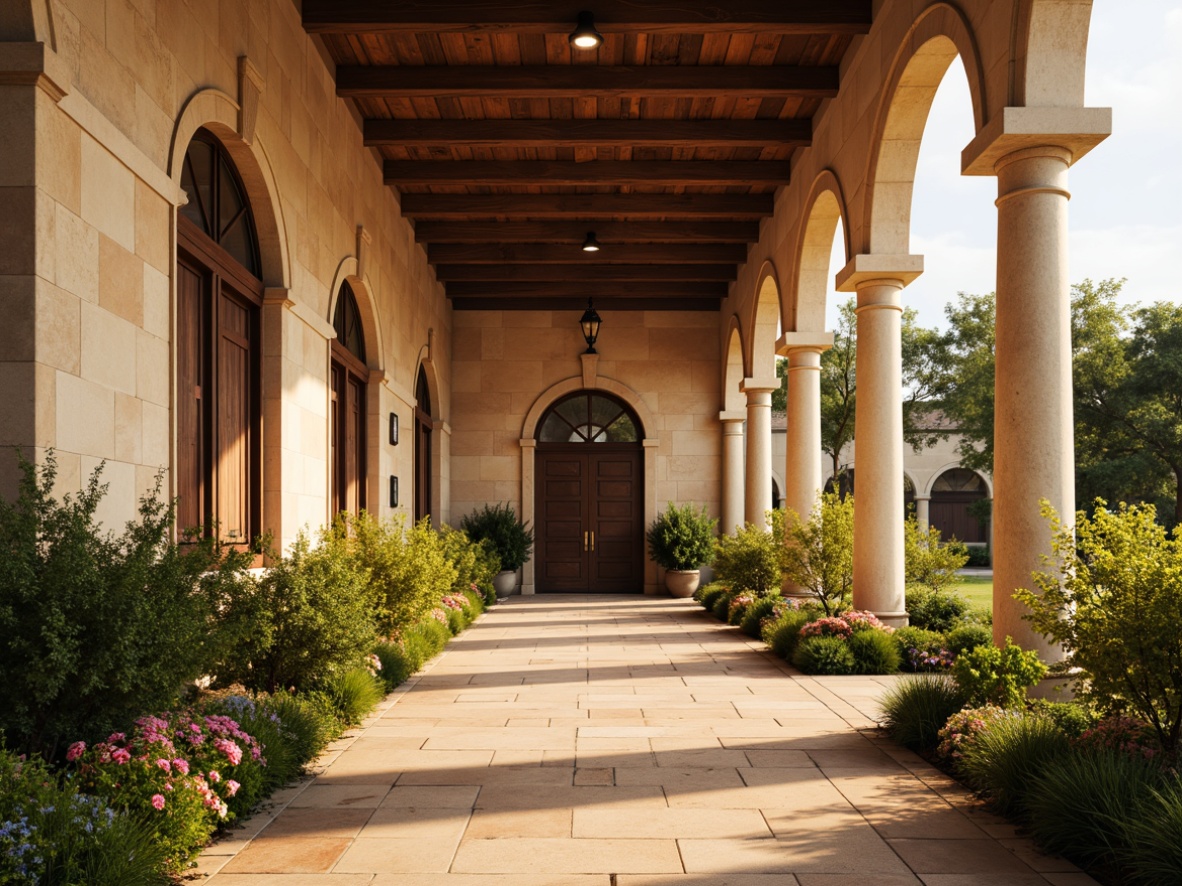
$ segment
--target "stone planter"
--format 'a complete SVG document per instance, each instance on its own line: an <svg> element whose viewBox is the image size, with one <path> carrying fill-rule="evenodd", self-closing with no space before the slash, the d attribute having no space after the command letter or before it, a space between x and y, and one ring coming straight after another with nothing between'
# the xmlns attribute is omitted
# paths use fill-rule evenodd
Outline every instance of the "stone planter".
<svg viewBox="0 0 1182 886"><path fill-rule="evenodd" d="M692 596L699 586L700 578L700 570L667 570L665 575L666 587L673 598L687 598Z"/></svg>
<svg viewBox="0 0 1182 886"><path fill-rule="evenodd" d="M493 585L498 597L506 597L516 593L518 589L517 582L517 572L514 570L505 570L498 573L493 579Z"/></svg>

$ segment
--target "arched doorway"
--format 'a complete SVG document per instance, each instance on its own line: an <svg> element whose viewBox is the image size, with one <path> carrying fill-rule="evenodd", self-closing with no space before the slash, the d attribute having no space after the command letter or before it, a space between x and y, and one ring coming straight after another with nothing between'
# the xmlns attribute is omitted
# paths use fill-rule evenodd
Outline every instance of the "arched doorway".
<svg viewBox="0 0 1182 886"><path fill-rule="evenodd" d="M641 424L633 411L619 399L602 391L582 390L554 402L538 424L536 457L535 526L536 589L541 592L634 593L644 589L644 473Z"/></svg>
<svg viewBox="0 0 1182 886"><path fill-rule="evenodd" d="M965 543L978 544L988 542L986 529L981 519L973 513L972 504L989 497L985 481L974 471L963 468L953 468L942 473L932 485L930 508L930 525L940 530L942 539L955 538Z"/></svg>
<svg viewBox="0 0 1182 886"><path fill-rule="evenodd" d="M176 321L178 525L183 529L199 526L233 545L247 545L261 532L261 366L260 319L263 290L258 236L244 186L226 150L212 133L201 128L194 136L184 156L181 184L189 201L179 209L177 227L177 314Z"/></svg>
<svg viewBox="0 0 1182 886"><path fill-rule="evenodd" d="M432 440L433 426L431 397L425 368L420 366L416 383L415 434L414 440L415 482L414 494L415 508L414 515L416 522L430 515L432 490Z"/></svg>
<svg viewBox="0 0 1182 886"><path fill-rule="evenodd" d="M367 471L367 440L366 425L368 369L361 315L352 287L346 282L341 285L333 320L336 336L331 345L331 469L333 513L347 512L356 516L366 507Z"/></svg>

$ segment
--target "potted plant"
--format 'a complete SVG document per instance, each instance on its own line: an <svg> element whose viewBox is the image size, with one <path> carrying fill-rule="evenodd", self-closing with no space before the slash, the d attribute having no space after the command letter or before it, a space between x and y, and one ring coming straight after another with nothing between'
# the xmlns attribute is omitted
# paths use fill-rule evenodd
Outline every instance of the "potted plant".
<svg viewBox="0 0 1182 886"><path fill-rule="evenodd" d="M666 586L673 597L690 597L697 588L700 580L700 567L709 563L713 559L716 520L709 516L704 506L699 510L689 503L679 507L670 502L664 512L659 515L647 531L646 536L652 559L666 570Z"/></svg>
<svg viewBox="0 0 1182 886"><path fill-rule="evenodd" d="M511 505L498 503L494 506L487 505L461 518L461 528L473 542L488 540L500 560L500 571L493 579L494 586L499 596L506 596L514 592L516 585L516 572L530 559L534 537L532 529L519 521Z"/></svg>

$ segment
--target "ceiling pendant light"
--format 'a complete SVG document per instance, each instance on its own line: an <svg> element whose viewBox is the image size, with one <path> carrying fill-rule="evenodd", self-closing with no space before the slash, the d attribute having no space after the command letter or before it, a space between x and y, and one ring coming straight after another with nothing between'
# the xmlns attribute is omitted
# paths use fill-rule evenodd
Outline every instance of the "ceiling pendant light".
<svg viewBox="0 0 1182 886"><path fill-rule="evenodd" d="M597 239L594 231L588 231L585 239L581 247L582 251L589 253L595 253L601 251L601 245Z"/></svg>
<svg viewBox="0 0 1182 886"><path fill-rule="evenodd" d="M578 12L577 26L569 35L569 40L571 47L579 49L594 49L601 45L604 37L595 29L593 13L589 11Z"/></svg>

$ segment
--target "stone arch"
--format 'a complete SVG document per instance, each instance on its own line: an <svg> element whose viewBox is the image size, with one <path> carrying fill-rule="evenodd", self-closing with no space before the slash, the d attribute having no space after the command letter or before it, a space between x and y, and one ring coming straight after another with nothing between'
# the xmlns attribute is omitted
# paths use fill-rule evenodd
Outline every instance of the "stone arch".
<svg viewBox="0 0 1182 886"><path fill-rule="evenodd" d="M232 159L248 196L257 231L264 284L270 288L289 289L291 278L286 230L277 186L270 162L258 138L248 145L238 134L238 103L227 94L215 89L203 89L189 98L176 121L169 155L168 172L179 194L184 157L196 131L204 127L216 135Z"/></svg>
<svg viewBox="0 0 1182 886"><path fill-rule="evenodd" d="M1015 58L1012 105L1028 107L1082 107L1084 103L1086 56L1092 5L1091 0L1024 0L1020 5L1014 34L1015 44L1012 51Z"/></svg>
<svg viewBox="0 0 1182 886"><path fill-rule="evenodd" d="M524 418L522 432L522 440L535 440L539 421L552 405L566 395L586 389L582 375L568 378L553 385L544 391L537 397ZM653 438L652 431L656 427L654 415L644 402L640 394L630 387L613 379L597 376L591 390L600 390L615 396L633 410L641 424L641 440L646 441Z"/></svg>
<svg viewBox="0 0 1182 886"><path fill-rule="evenodd" d="M727 334L725 349L725 361L723 365L723 393L721 407L722 411L741 413L746 407L739 387L744 377L744 345L741 324L737 316L732 316Z"/></svg>
<svg viewBox="0 0 1182 886"><path fill-rule="evenodd" d="M777 337L777 326L782 318L781 288L774 264L770 260L764 262L757 277L756 292L750 326L751 334L747 342L747 352L746 374L748 378L775 378L775 348Z"/></svg>
<svg viewBox="0 0 1182 886"><path fill-rule="evenodd" d="M447 415L442 397L442 388L439 377L440 373L433 354L433 343L434 331L430 329L428 335L432 342L421 349L419 359L411 379L411 389L412 395L416 387L420 368L423 370L426 381L432 408L432 418L436 421L445 421Z"/></svg>
<svg viewBox="0 0 1182 886"><path fill-rule="evenodd" d="M805 202L804 223L800 226L796 247L795 278L791 284L785 331L824 331L826 303L832 277L830 263L834 236L839 220L842 224L846 262L851 259L849 215L840 182L832 170L824 169L815 178Z"/></svg>
<svg viewBox="0 0 1182 886"><path fill-rule="evenodd" d="M953 61L960 56L968 82L972 103L974 133L981 132L987 111L985 77L973 30L961 12L945 2L931 5L918 17L900 43L881 96L874 129L875 135L866 175L864 222L859 238L859 254L909 255L910 216L915 172L923 132L936 91Z"/></svg>
<svg viewBox="0 0 1182 886"><path fill-rule="evenodd" d="M931 473L922 495L930 496L935 483L950 470L965 469L959 461L953 461L942 465ZM972 471L984 484L988 497L993 498L992 478L983 472L972 469L967 469Z"/></svg>
<svg viewBox="0 0 1182 886"><path fill-rule="evenodd" d="M359 266L355 256L347 256L340 262L334 276L330 292L326 320L331 325L334 317L342 285L347 282L352 290L364 318L363 329L367 360L371 369L384 372L385 360L378 303L367 277L358 276Z"/></svg>

